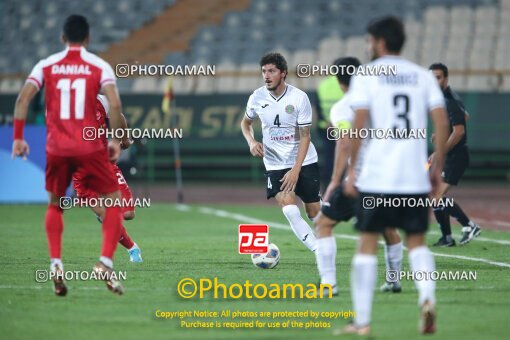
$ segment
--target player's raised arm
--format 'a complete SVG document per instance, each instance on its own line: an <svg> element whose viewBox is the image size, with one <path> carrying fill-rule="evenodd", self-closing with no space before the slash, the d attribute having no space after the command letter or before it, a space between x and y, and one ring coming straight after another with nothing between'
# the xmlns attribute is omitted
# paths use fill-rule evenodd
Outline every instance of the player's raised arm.
<svg viewBox="0 0 510 340"><path fill-rule="evenodd" d="M29 153L29 147L24 138L23 132L24 130L24 126L28 111L29 107L31 101L39 90L34 84L27 82L23 87L18 96L15 103L14 118L14 133L13 142L12 153L11 157L13 158L17 156L26 159L26 157Z"/></svg>

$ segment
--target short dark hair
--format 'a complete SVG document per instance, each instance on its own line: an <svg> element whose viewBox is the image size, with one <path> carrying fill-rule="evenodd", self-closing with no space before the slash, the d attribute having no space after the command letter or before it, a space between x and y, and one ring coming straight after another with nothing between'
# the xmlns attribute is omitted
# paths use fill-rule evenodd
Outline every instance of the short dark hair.
<svg viewBox="0 0 510 340"><path fill-rule="evenodd" d="M429 70L440 70L442 71L445 78L448 77L448 68L445 64L438 62L439 63L434 63L429 66Z"/></svg>
<svg viewBox="0 0 510 340"><path fill-rule="evenodd" d="M280 53L276 52L271 52L266 54L261 58L260 63L260 67L262 67L265 65L269 64L273 64L282 72L288 72L288 68L286 59Z"/></svg>
<svg viewBox="0 0 510 340"><path fill-rule="evenodd" d="M343 58L339 58L334 61L334 65L338 66L339 68L339 72L337 72L337 78L340 83L346 86L349 86L351 78L351 72L347 72L347 67L349 66L353 66L357 69L361 64L361 63L358 58L352 57L341 57ZM340 67L342 67L345 71L343 72L342 73Z"/></svg>
<svg viewBox="0 0 510 340"><path fill-rule="evenodd" d="M377 39L382 39L385 41L387 50L390 52L395 52L399 53L401 51L406 39L404 28L402 21L396 17L392 16L386 16L381 18L377 18L371 21L367 29L368 33Z"/></svg>
<svg viewBox="0 0 510 340"><path fill-rule="evenodd" d="M74 43L80 43L84 42L89 35L89 24L87 20L84 16L80 15L70 15L66 20L63 26L63 34L67 42Z"/></svg>

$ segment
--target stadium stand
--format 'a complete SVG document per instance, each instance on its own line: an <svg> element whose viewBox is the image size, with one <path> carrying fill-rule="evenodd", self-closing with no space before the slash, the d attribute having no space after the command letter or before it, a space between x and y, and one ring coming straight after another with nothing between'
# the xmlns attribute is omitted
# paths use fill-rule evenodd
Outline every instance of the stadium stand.
<svg viewBox="0 0 510 340"><path fill-rule="evenodd" d="M258 61L263 53L274 49L286 56L292 74L300 63L329 64L340 55L354 55L367 62L365 35L368 13L397 14L404 19L408 38L403 56L425 66L440 60L450 66L450 83L455 90L463 92L468 106L477 109L471 120L470 142L476 141L472 154L472 166L468 171L468 178L506 177L508 172L508 153L504 147L494 149L494 143L484 144L492 128L483 119L479 93L510 92L510 13L510 0L217 0L213 1L191 0L81 0L73 3L72 8L66 0L2 0L0 4L0 93L17 94L26 76L37 60L62 49L59 39L62 22L68 14L79 13L86 15L91 23L92 42L88 49L100 54L112 64L127 63L182 65L216 65L216 77L174 77L174 94L181 95L243 94L237 105L245 105L245 95L261 85ZM261 164L247 155L245 144L236 136L217 135L217 138L185 140L182 144L185 177L192 180L243 179L260 180ZM171 142L147 143L140 153L140 165L153 180L173 179ZM157 98L149 105L156 110L167 79L155 77L130 77L119 79L118 84L121 93L143 99L145 106L148 97ZM302 78L291 75L291 83L311 93L315 92L320 77ZM494 104L490 96L483 101L485 111L488 103L504 108L505 103Z"/></svg>
<svg viewBox="0 0 510 340"><path fill-rule="evenodd" d="M122 0L117 2L85 0L73 4L73 11L79 11L90 18L93 38L90 50L100 53L113 64L121 62L162 63L175 65L192 64L216 64L220 79L214 85L210 79L176 80L180 93L244 92L255 84L257 59L265 52L272 50L284 51L292 70L298 63L312 63L329 64L340 54L356 55L366 61L364 34L367 19L365 13L398 14L405 19L408 41L403 55L425 66L442 59L452 70L451 84L459 90L494 91L510 91L510 74L493 72L510 69L510 22L506 19L510 13L510 0L417 0L411 1L395 0L315 0L283 0L276 3L269 0L248 1L223 0L219 1L179 0ZM18 89L19 81L11 76L26 74L38 59L61 48L58 39L47 39L48 35L58 37L62 18L70 12L65 0L26 1L20 6L13 0L2 1L0 45L5 52L0 55L1 89L8 92ZM122 80L119 85L122 91L141 93L159 92L165 81L141 77L137 79ZM308 90L314 89L319 79L300 79L297 84Z"/></svg>

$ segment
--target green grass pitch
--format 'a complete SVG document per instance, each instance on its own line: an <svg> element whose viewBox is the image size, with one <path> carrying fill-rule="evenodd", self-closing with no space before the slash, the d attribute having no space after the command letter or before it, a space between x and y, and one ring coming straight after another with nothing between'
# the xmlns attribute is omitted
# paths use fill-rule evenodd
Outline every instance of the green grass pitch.
<svg viewBox="0 0 510 340"><path fill-rule="evenodd" d="M249 256L237 254L237 227L240 221L227 214L194 206L184 210L174 205L159 204L146 209L138 209L136 220L126 222L125 226L141 248L145 262L141 264L130 263L126 252L120 245L116 254L115 269L128 271L124 296L116 296L107 291L102 282L82 281L68 282L68 297L62 298L54 297L50 283L35 283L35 270L49 268L44 223L45 206L0 206L1 271L0 276L0 328L4 339L52 338L57 339L191 339L288 338L326 339L331 337L332 329L345 325L347 321L342 319L331 320L331 328L306 330L300 329L181 329L179 320L162 320L155 317L155 310L170 311L196 310L219 311L337 311L350 309L349 276L351 258L355 249L355 240L337 238L337 264L340 295L334 299L314 300L300 299L260 300L238 299L215 299L208 295L203 299L182 299L176 292L177 282L183 278L217 278L224 284L243 283L248 279L253 283L315 283L318 279L314 256L298 241L290 230L270 228L270 240L278 245L281 251L281 262L274 270L260 270L252 265ZM436 257L437 270L471 270L477 272L477 281L441 281L437 283L438 330L435 339L486 339L505 338L510 302L510 268L472 260L476 258L507 263L510 244L501 244L490 240L510 240L510 233L483 231L484 240L476 240L464 247L433 249L437 253L464 256L468 258ZM375 292L372 331L375 339L418 339L417 326L418 317L417 294L413 282L404 281L402 294L386 294ZM99 255L101 238L100 227L91 212L85 209L74 209L64 214L65 225L63 258L66 270L90 270ZM287 224L280 209L273 207L212 205L207 207L256 219ZM384 258L380 248L378 259L378 286L384 281ZM349 222L335 228L336 234L355 235ZM429 245L438 238L437 234L428 234ZM404 258L404 270L409 269L406 251ZM430 230L437 231L434 224ZM461 233L455 229L456 237Z"/></svg>

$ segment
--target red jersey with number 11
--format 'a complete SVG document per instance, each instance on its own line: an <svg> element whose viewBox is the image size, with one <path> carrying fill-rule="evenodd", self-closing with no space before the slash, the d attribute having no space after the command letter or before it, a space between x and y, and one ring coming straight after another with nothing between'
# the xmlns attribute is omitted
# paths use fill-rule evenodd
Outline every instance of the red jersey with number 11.
<svg viewBox="0 0 510 340"><path fill-rule="evenodd" d="M116 80L112 69L109 64L97 56L89 52L82 46L69 46L63 51L52 55L38 62L33 69L27 80L35 85L39 89L45 86L45 92L47 135L46 151L54 155L65 156L83 155L104 149L103 143L98 139L91 140L90 135L84 136L84 127L97 127L97 97L102 87L108 84L115 84Z"/></svg>

